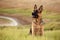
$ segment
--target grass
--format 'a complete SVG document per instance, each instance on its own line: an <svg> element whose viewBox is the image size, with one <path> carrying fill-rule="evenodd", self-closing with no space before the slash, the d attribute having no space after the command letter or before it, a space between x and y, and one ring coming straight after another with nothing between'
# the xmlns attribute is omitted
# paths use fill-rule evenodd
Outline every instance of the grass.
<svg viewBox="0 0 60 40"><path fill-rule="evenodd" d="M0 40L60 40L60 34L59 36L60 32L60 17L59 13L49 12L48 13L45 9L42 14L43 15L43 19L49 19L50 21L44 24L44 30L45 28L44 35L40 37L41 36L35 36L29 35L29 26L19 27L5 27L5 26L0 28ZM32 10L28 9L4 9L0 8L0 13L14 14L18 14L22 15L31 16L31 14ZM52 29L54 30L51 30Z"/></svg>
<svg viewBox="0 0 60 40"><path fill-rule="evenodd" d="M0 13L3 13L14 14L16 13L22 15L31 16L31 9L16 9L18 8L14 9L10 9L0 8Z"/></svg>
<svg viewBox="0 0 60 40"><path fill-rule="evenodd" d="M46 10L44 10L42 14L43 19L44 18L51 19L60 19L60 14L58 13L53 12L49 12Z"/></svg>
<svg viewBox="0 0 60 40"><path fill-rule="evenodd" d="M1 22L10 23L11 21L7 19L0 18L0 20Z"/></svg>
<svg viewBox="0 0 60 40"><path fill-rule="evenodd" d="M16 27L7 27L3 29L0 29L0 40L60 40L60 37L59 33L60 35L60 30L50 31L46 31L44 32L44 36L39 37L41 36L35 36L29 35L29 28L21 27L19 29Z"/></svg>

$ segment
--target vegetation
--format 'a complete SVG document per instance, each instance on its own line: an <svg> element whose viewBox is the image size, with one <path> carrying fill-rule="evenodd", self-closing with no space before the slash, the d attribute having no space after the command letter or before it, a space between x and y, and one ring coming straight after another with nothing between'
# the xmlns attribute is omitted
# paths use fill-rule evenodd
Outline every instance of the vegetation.
<svg viewBox="0 0 60 40"><path fill-rule="evenodd" d="M29 33L29 29L31 28L23 27L18 27L20 28L16 27L5 27L4 29L0 29L0 40L60 40L60 36L59 33L60 35L60 30L49 31L45 31L43 36L39 37L41 36L31 36Z"/></svg>
<svg viewBox="0 0 60 40"><path fill-rule="evenodd" d="M60 34L59 36L60 32L60 17L59 13L49 12L45 10L43 12L43 19L47 21L45 22L44 23L44 35L40 37L41 36L32 36L29 34L30 26L26 26L12 27L7 27L3 26L5 27L0 27L0 40L60 40ZM32 10L26 9L4 9L0 8L0 13L13 14L17 14L15 13L22 15L31 16L31 14ZM49 20L46 20L47 19Z"/></svg>
<svg viewBox="0 0 60 40"><path fill-rule="evenodd" d="M7 19L0 18L0 21L3 23L10 23L11 21Z"/></svg>
<svg viewBox="0 0 60 40"><path fill-rule="evenodd" d="M31 14L32 10L30 9L31 10L27 9L16 9L18 8L14 9L10 9L0 8L0 13L4 13L8 14L6 13L11 14L17 14L15 13L22 15L31 16Z"/></svg>

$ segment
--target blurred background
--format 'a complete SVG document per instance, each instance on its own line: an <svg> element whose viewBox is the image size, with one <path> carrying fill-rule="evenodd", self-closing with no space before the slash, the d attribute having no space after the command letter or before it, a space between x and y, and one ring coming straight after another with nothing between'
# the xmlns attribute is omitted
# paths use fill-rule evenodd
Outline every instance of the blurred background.
<svg viewBox="0 0 60 40"><path fill-rule="evenodd" d="M60 0L0 0L0 7L3 8L25 8L23 9L29 8L30 9L31 8L32 9L35 3L36 4L39 6L42 4L43 6L44 4L44 8L50 11L54 11L57 12L55 11L60 12Z"/></svg>
<svg viewBox="0 0 60 40"><path fill-rule="evenodd" d="M60 0L0 0L0 40L60 40ZM44 9L42 13L43 24L44 28L44 35L42 37L38 36L33 36L29 35L29 31L31 27L32 17L32 12L34 8L34 5L37 4L38 9L40 5L43 5L43 9ZM12 24L13 26L10 25ZM2 16L2 17L1 18L1 16ZM14 22L14 21L15 21L16 22ZM17 24L18 24L18 25L17 26ZM1 25L2 25L2 26L1 27ZM12 22L12 21L13 21L13 22Z"/></svg>

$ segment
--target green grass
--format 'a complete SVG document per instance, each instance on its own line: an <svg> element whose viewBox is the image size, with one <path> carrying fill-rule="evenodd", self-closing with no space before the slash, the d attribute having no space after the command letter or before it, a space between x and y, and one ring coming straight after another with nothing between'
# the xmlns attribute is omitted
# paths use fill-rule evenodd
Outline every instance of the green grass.
<svg viewBox="0 0 60 40"><path fill-rule="evenodd" d="M4 13L13 14L17 13L16 14L24 15L31 16L33 10L31 9L22 9L18 8L20 9L16 8L15 9L9 8L11 9L7 8L0 8L0 13ZM43 14L43 18L48 18L52 19L56 18L60 18L60 15L54 15L59 13L49 12L46 10L44 10L42 16ZM47 15L48 15L48 16L47 17Z"/></svg>
<svg viewBox="0 0 60 40"><path fill-rule="evenodd" d="M47 12L49 11L44 10L42 14L43 19L49 19L49 22L45 23L44 25L44 29L47 30L52 30L50 29L56 30L60 30L60 17L59 13L51 12Z"/></svg>
<svg viewBox="0 0 60 40"><path fill-rule="evenodd" d="M14 13L19 14L29 16L31 16L32 10L30 9L16 9L18 8L14 9L10 9L0 8L0 13L5 13L12 14L16 14Z"/></svg>
<svg viewBox="0 0 60 40"><path fill-rule="evenodd" d="M60 14L58 13L53 12L49 12L46 10L44 10L42 14L43 19L44 18L51 19L60 19Z"/></svg>
<svg viewBox="0 0 60 40"><path fill-rule="evenodd" d="M47 30L52 30L50 29L56 30L60 30L60 22L50 22L45 24L44 25L44 29Z"/></svg>
<svg viewBox="0 0 60 40"><path fill-rule="evenodd" d="M44 31L44 36L39 37L41 36L35 36L29 35L29 28L30 30L29 26L27 27L28 26L20 27L16 28L18 27L5 27L5 26L0 28L0 40L60 40L60 34L59 36L60 32L60 17L59 13L49 12L48 13L45 9L42 14L43 16L42 15L43 19L49 19L51 21L44 24L44 29L47 31ZM31 16L32 10L28 9L4 9L0 8L0 13L14 14L18 14L22 15ZM53 30L50 29L53 28Z"/></svg>
<svg viewBox="0 0 60 40"><path fill-rule="evenodd" d="M0 21L3 22L9 23L13 21L7 20L9 19L0 18Z"/></svg>
<svg viewBox="0 0 60 40"><path fill-rule="evenodd" d="M0 40L60 40L60 37L59 33L60 35L60 30L52 31L46 31L44 32L44 36L35 36L29 35L29 28L21 27L19 29L16 27L7 27L3 29L0 29Z"/></svg>

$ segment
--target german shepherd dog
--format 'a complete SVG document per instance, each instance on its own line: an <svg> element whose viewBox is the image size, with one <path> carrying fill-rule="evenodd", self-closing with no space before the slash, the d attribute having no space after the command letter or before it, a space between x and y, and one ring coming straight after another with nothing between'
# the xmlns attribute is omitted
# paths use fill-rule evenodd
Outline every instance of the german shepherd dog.
<svg viewBox="0 0 60 40"><path fill-rule="evenodd" d="M37 5L35 3L34 8L34 9L32 13L32 27L30 29L30 34L35 35L39 34L42 35L42 31L41 33L42 29L42 25L41 27L42 23L42 17L43 5L41 5L37 10ZM38 30L39 30L39 31L38 32Z"/></svg>

